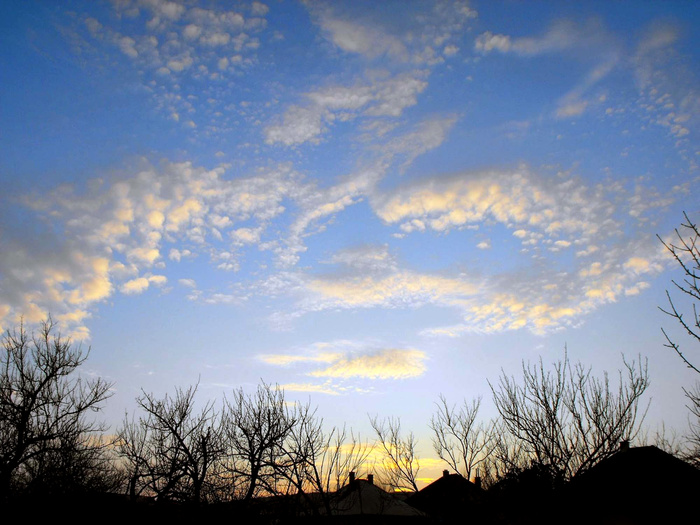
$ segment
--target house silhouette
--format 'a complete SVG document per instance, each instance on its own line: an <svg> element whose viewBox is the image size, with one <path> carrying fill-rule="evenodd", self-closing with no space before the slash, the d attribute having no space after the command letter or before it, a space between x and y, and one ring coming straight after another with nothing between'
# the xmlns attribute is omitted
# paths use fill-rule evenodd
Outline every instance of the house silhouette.
<svg viewBox="0 0 700 525"><path fill-rule="evenodd" d="M444 470L442 476L408 498L406 503L426 513L439 522L463 523L467 516L474 517L481 514L483 500L485 492L476 484L469 481L461 475Z"/></svg>
<svg viewBox="0 0 700 525"><path fill-rule="evenodd" d="M356 478L354 473L351 472L349 482L332 496L330 504L334 523L363 524L425 522L426 518L425 514L375 485L372 473L365 479Z"/></svg>
<svg viewBox="0 0 700 525"><path fill-rule="evenodd" d="M700 523L700 511L697 504L700 499L700 471L692 465L654 446L631 447L624 441L619 451L574 478L565 489L562 511L568 510L571 516L570 523L628 524L632 525L676 523Z"/></svg>

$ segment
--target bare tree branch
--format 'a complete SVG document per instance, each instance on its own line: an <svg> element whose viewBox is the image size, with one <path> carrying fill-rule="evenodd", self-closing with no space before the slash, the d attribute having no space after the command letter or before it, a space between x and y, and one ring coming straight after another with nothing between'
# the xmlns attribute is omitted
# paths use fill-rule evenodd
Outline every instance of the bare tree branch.
<svg viewBox="0 0 700 525"><path fill-rule="evenodd" d="M646 364L624 362L625 368L619 375L619 386L615 390L610 384L606 373L602 379L593 377L590 370L579 364L572 366L565 353L564 361L556 362L551 370L546 370L540 358L538 365L523 365L522 383L503 374L497 386L491 386L495 403L507 431L521 443L524 451L533 463L554 467L568 479L586 470L617 450L620 441L633 439L638 433L645 414L639 411L639 402L649 383Z"/></svg>
<svg viewBox="0 0 700 525"><path fill-rule="evenodd" d="M79 346L75 347L70 340L53 333L54 325L50 317L41 324L38 334L25 332L23 323L14 331L8 330L3 337L0 359L0 498L8 497L13 477L32 462L42 461L50 455L70 454L77 459L76 453L81 450L90 455L93 448L89 436L104 430L103 424L88 419L87 414L101 409L101 404L111 396L111 384L101 379L87 381L75 373L90 355Z"/></svg>
<svg viewBox="0 0 700 525"><path fill-rule="evenodd" d="M401 435L401 423L399 418L388 418L381 420L376 416L370 418L370 423L377 437L376 446L382 451L384 456L381 477L384 484L395 490L408 490L418 492L418 487L416 482L420 465L416 452L417 442L413 433L409 432L405 437Z"/></svg>
<svg viewBox="0 0 700 525"><path fill-rule="evenodd" d="M271 492L276 492L276 477L279 473L278 464L283 458L284 453L283 446L295 424L298 416L295 411L286 405L283 391L277 386L273 387L262 382L253 395L246 395L242 389L234 392L231 401L226 399L223 420L223 430L228 455L232 461L233 474L244 479L247 485L243 498L248 502L261 489Z"/></svg>
<svg viewBox="0 0 700 525"><path fill-rule="evenodd" d="M474 399L469 405L466 400L459 408L449 405L445 397L441 395L437 404L437 411L431 418L429 425L433 432L433 447L436 453L442 459L456 472L461 473L466 479L472 479L472 475L479 466L487 460L494 447L493 423L485 424L476 420L481 403L481 397Z"/></svg>
<svg viewBox="0 0 700 525"><path fill-rule="evenodd" d="M134 495L146 490L165 500L203 502L205 485L214 466L223 453L218 418L211 403L207 403L200 412L195 414L195 395L197 390L197 386L186 389L177 388L174 398L166 394L161 400L145 392L136 400L145 415L136 422L127 418L119 432L117 447L121 455L129 464L129 492Z"/></svg>
<svg viewBox="0 0 700 525"><path fill-rule="evenodd" d="M692 301L700 301L700 231L696 223L690 220L688 214L684 213L685 222L681 224L681 229L674 229L677 239L676 243L664 241L660 236L656 236L678 264L682 272L682 280L672 280L674 287ZM693 302L687 315L677 308L677 303L667 289L668 309L658 307L662 312L674 319L683 329L688 336L697 343L700 343L700 318L698 314L696 304ZM679 344L672 340L668 333L662 328L662 331L667 342L664 346L675 351L688 368L700 374L700 368L682 352Z"/></svg>

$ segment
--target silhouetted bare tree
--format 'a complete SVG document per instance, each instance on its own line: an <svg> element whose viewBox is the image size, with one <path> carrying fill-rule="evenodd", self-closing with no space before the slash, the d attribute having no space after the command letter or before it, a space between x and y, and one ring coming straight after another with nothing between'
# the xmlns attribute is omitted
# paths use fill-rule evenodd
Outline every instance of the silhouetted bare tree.
<svg viewBox="0 0 700 525"><path fill-rule="evenodd" d="M24 464L14 481L21 494L28 497L53 498L75 497L81 495L116 492L123 486L124 474L114 453L112 441L96 435L83 435L59 440L59 446L51 445L42 454L38 454Z"/></svg>
<svg viewBox="0 0 700 525"><path fill-rule="evenodd" d="M290 483L299 494L314 493L320 500L327 515L331 514L330 494L347 483L350 472L358 472L372 450L367 443L362 441L344 428L338 429L334 427L326 432L323 427L323 419L316 415L316 411L308 404L298 408L296 421L283 445L283 459L278 465L280 472ZM318 508L307 498L313 510L317 512Z"/></svg>
<svg viewBox="0 0 700 525"><path fill-rule="evenodd" d="M371 448L368 443L352 432L343 427L342 429L333 428L329 435L328 445L324 453L325 476L324 481L326 491L337 490L348 483L351 472L361 472L371 452Z"/></svg>
<svg viewBox="0 0 700 525"><path fill-rule="evenodd" d="M572 366L566 356L550 370L545 370L541 358L538 365L522 365L523 376L521 382L503 373L497 386L491 385L495 403L507 431L522 444L523 450L532 462L551 467L568 479L584 471L616 451L621 441L636 438L646 410L639 412L639 402L649 383L646 365L624 361L625 369L619 373L619 386L611 387L607 373L601 379L593 376L591 369L578 364Z"/></svg>
<svg viewBox="0 0 700 525"><path fill-rule="evenodd" d="M487 488L494 485L500 480L512 472L520 472L527 468L531 463L530 458L525 451L524 443L520 440L514 437L509 431L507 426L501 419L493 422L491 429L492 435L492 447L491 452L480 467L480 475L482 479L482 486Z"/></svg>
<svg viewBox="0 0 700 525"><path fill-rule="evenodd" d="M129 419L128 415L125 415L124 421L118 432L116 443L116 448L126 467L127 494L133 499L146 491L150 491L150 487L153 481L157 476L155 471L157 465L149 441L149 427L144 419L143 425L140 420Z"/></svg>
<svg viewBox="0 0 700 525"><path fill-rule="evenodd" d="M380 481L391 489L396 490L403 490L418 491L417 479L420 466L419 459L416 455L417 441L412 431L402 437L401 430L401 423L399 418L386 418L381 420L376 416L369 419L377 439L375 447L382 451L383 456L382 469L380 473Z"/></svg>
<svg viewBox="0 0 700 525"><path fill-rule="evenodd" d="M698 314L696 301L700 301L700 232L696 222L691 221L688 215L684 213L685 222L675 230L676 238L675 242L667 242L657 236L664 246L673 257L683 272L680 280L671 280L681 299L674 298L667 289L668 308L660 307L661 311L673 318L688 336L690 341L695 343L695 350L700 350L700 315ZM688 438L691 450L688 459L700 464L700 383L696 383L693 389L683 389L689 402L688 407L691 413L690 426L690 432ZM690 357L682 351L680 344L670 336L666 330L661 328L666 340L665 346L675 351L687 367L700 375L700 357Z"/></svg>
<svg viewBox="0 0 700 525"><path fill-rule="evenodd" d="M88 414L100 410L103 402L110 397L111 384L102 379L86 380L75 373L88 357L89 351L84 352L80 346L74 347L70 340L53 333L54 325L51 318L41 323L40 332L28 334L22 322L17 330L7 331L3 338L0 360L0 499L11 495L11 484L21 471L24 475L33 472L37 473L50 461L64 461L73 461L75 465L92 455L101 447L94 439L95 433L105 430L102 424L88 418Z"/></svg>
<svg viewBox="0 0 700 525"><path fill-rule="evenodd" d="M682 280L671 280L677 291L681 292L682 296L691 301L700 301L700 232L697 225L689 219L688 215L684 214L686 222L681 224L682 230L675 229L677 242L665 242L662 238L658 237L667 250L674 258L682 270ZM677 305L677 301L672 298L671 294L667 289L668 309L660 308L663 312L676 320L677 322L695 343L700 343L700 317L694 302L689 306L690 312L683 312ZM681 351L680 345L671 338L666 331L661 328L667 341L666 346L675 351L685 364L700 375L700 364L696 364Z"/></svg>
<svg viewBox="0 0 700 525"><path fill-rule="evenodd" d="M452 470L462 474L466 479L471 479L476 469L488 459L495 445L493 427L493 423L486 424L477 420L481 400L480 396L469 403L465 400L460 407L450 406L445 397L441 395L437 404L437 411L431 418L429 425L433 432L433 447L438 456L449 465Z"/></svg>
<svg viewBox="0 0 700 525"><path fill-rule="evenodd" d="M145 489L157 495L160 499L167 500L201 502L205 493L205 485L213 467L223 453L218 417L211 403L207 403L199 412L195 413L195 396L197 389L196 385L185 390L177 388L174 398L166 394L163 399L158 399L152 394L143 393L136 401L146 415L137 421L126 419L119 433L118 449L129 465L130 493L135 494Z"/></svg>
<svg viewBox="0 0 700 525"><path fill-rule="evenodd" d="M296 422L297 416L296 411L285 403L283 389L262 383L253 395L248 395L241 389L234 392L231 400L226 399L222 419L226 453L229 459L230 476L237 478L245 485L243 499L248 501L261 490L275 493L279 472L279 464L284 455L283 446Z"/></svg>

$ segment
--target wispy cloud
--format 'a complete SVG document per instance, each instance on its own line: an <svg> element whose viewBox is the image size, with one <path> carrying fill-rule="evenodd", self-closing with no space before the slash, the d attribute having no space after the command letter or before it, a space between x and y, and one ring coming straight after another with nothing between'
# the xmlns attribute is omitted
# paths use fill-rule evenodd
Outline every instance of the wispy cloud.
<svg viewBox="0 0 700 525"><path fill-rule="evenodd" d="M296 316L320 310L371 308L418 308L430 305L450 308L463 317L463 322L452 326L425 328L423 334L453 336L469 332L496 332L524 329L540 334L583 323L586 315L604 305L641 292L648 286L648 280L663 270L663 253L652 239L622 235L645 223L644 218L620 208L625 193L621 187L598 185L591 187L570 174L559 174L553 177L536 175L524 167L514 172L481 172L429 178L397 187L376 196L373 203L378 215L388 224L398 224L404 234L427 235L431 231L441 234L472 225L481 228L497 223L512 231L512 241L500 240L498 249L508 249L507 244L521 244L520 256L532 258L532 263L522 263L520 269L498 273L480 271L438 274L407 270L399 259L380 246L341 250L329 260L340 265L333 271L313 276L298 275ZM492 248L493 239L480 243L479 248ZM652 187L644 190L649 197L656 194ZM553 255L543 257L543 249Z"/></svg>
<svg viewBox="0 0 700 525"><path fill-rule="evenodd" d="M428 119L383 141L378 141L372 146L375 157L360 166L357 170L344 177L333 185L320 188L311 183L302 187L294 194L300 210L289 228L286 240L277 242L273 241L265 246L276 254L280 265L286 268L295 265L299 259L299 254L306 250L305 241L310 236L310 230L324 231L326 222L345 209L358 203L373 193L374 188L397 161L401 163L399 169L405 168L419 156L440 146L445 139L455 121L454 116Z"/></svg>
<svg viewBox="0 0 700 525"><path fill-rule="evenodd" d="M372 15L371 10L363 9L344 9L338 4L321 2L308 4L317 23L328 40L345 52L358 54L370 59L385 57L401 62L424 64L438 63L442 61L442 55L449 56L456 54L457 50L452 40L459 35L470 20L477 17L477 12L465 1L448 2L444 1L432 2L432 9L428 14L424 11L412 13L410 5L406 5L405 15L400 23L391 24L385 17L382 23L377 21L382 18Z"/></svg>
<svg viewBox="0 0 700 525"><path fill-rule="evenodd" d="M259 356L260 360L271 365L285 366L298 363L330 363L338 360L342 358L343 354L339 353L325 352L314 355L301 355L279 354L268 354Z"/></svg>
<svg viewBox="0 0 700 525"><path fill-rule="evenodd" d="M280 385L280 388L287 392L314 393L335 396L345 394L347 389L340 389L328 382L322 384L308 383L287 383Z"/></svg>
<svg viewBox="0 0 700 525"><path fill-rule="evenodd" d="M425 373L427 356L423 351L410 348L387 348L377 347L377 342L349 341L341 340L328 343L318 343L303 352L294 351L283 354L263 354L258 357L268 365L288 367L299 366L307 370L311 364L315 369L303 373L307 376L334 379L348 379L353 378L379 380L393 380L417 377ZM330 389L332 383L326 382L323 386L302 384L312 388ZM343 390L336 386L333 390L338 391Z"/></svg>
<svg viewBox="0 0 700 525"><path fill-rule="evenodd" d="M379 18L368 16L366 10L346 9L337 3L307 3L314 19L327 39L343 52L362 56L370 64L381 58L390 58L396 67L391 70L370 68L350 83L342 84L333 83L323 88L309 91L303 95L300 103L290 105L281 116L265 128L266 143L294 146L306 143L318 144L336 123L362 118L367 130L374 129L370 123L378 119L399 118L407 108L417 104L419 95L428 87L428 77L432 68L458 53L458 47L451 42L459 36L467 22L477 15L465 2L435 2L430 13L418 12L412 17L408 9L403 18L405 23L390 27L378 24Z"/></svg>
<svg viewBox="0 0 700 525"><path fill-rule="evenodd" d="M311 372L310 375L316 377L347 378L357 377L371 379L403 379L417 377L423 374L427 368L424 363L427 355L422 351L411 349L384 349L372 354L355 356L337 360L325 368Z"/></svg>
<svg viewBox="0 0 700 525"><path fill-rule="evenodd" d="M559 98L554 114L555 118L562 119L580 116L595 103L596 97L587 96L592 89L618 65L622 52L621 46L597 20L592 19L582 23L566 20L559 20L553 23L545 33L539 36L515 37L503 34L495 34L489 31L482 33L475 39L474 48L476 52L486 55L497 52L525 57L532 57L554 53L567 53L581 61L587 62L592 60L596 63L586 76L575 86Z"/></svg>
<svg viewBox="0 0 700 525"><path fill-rule="evenodd" d="M411 272L403 270L394 272L386 276L345 277L336 278L328 277L311 279L307 284L309 291L313 294L313 298L308 300L307 304L314 309L326 308L411 307L421 306L432 303L443 304L461 304L468 297L476 293L477 289L474 283L465 280Z"/></svg>
<svg viewBox="0 0 700 525"><path fill-rule="evenodd" d="M475 40L474 47L476 51L486 54L495 51L503 53L512 53L524 56L534 56L549 53L560 52L584 44L589 46L595 43L601 42L606 34L597 20L590 20L582 24L569 20L559 20L551 25L545 33L539 36L515 37L503 34L497 34L487 31L479 35Z"/></svg>
<svg viewBox="0 0 700 525"><path fill-rule="evenodd" d="M317 91L305 94L306 104L290 106L277 124L272 124L265 129L265 137L268 144L281 143L287 146L292 146L308 142L318 144L323 133L329 130L335 121L345 122L361 117L399 117L406 108L416 104L418 95L427 87L426 73L422 71L413 71L390 78L370 79L370 83L360 83L353 86L333 86Z"/></svg>

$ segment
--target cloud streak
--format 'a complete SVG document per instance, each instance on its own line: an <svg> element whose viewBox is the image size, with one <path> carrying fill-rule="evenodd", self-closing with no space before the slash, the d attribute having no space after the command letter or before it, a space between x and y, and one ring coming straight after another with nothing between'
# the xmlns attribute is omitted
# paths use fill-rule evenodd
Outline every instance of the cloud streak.
<svg viewBox="0 0 700 525"><path fill-rule="evenodd" d="M292 383L292 389L296 391L310 391L336 394L349 388L332 383L333 380L398 380L419 377L427 371L426 362L428 358L425 352L411 348L370 348L376 345L355 341L335 341L330 343L318 343L304 353L266 354L260 355L259 359L268 365L280 367L301 367L307 369L312 365L314 370L303 372L307 377L328 378L323 385L305 382Z"/></svg>
<svg viewBox="0 0 700 525"><path fill-rule="evenodd" d="M426 367L424 363L426 356L424 352L412 349L384 349L372 354L339 359L326 368L314 371L309 374L314 377L347 378L388 379L404 379L417 377L425 373Z"/></svg>

